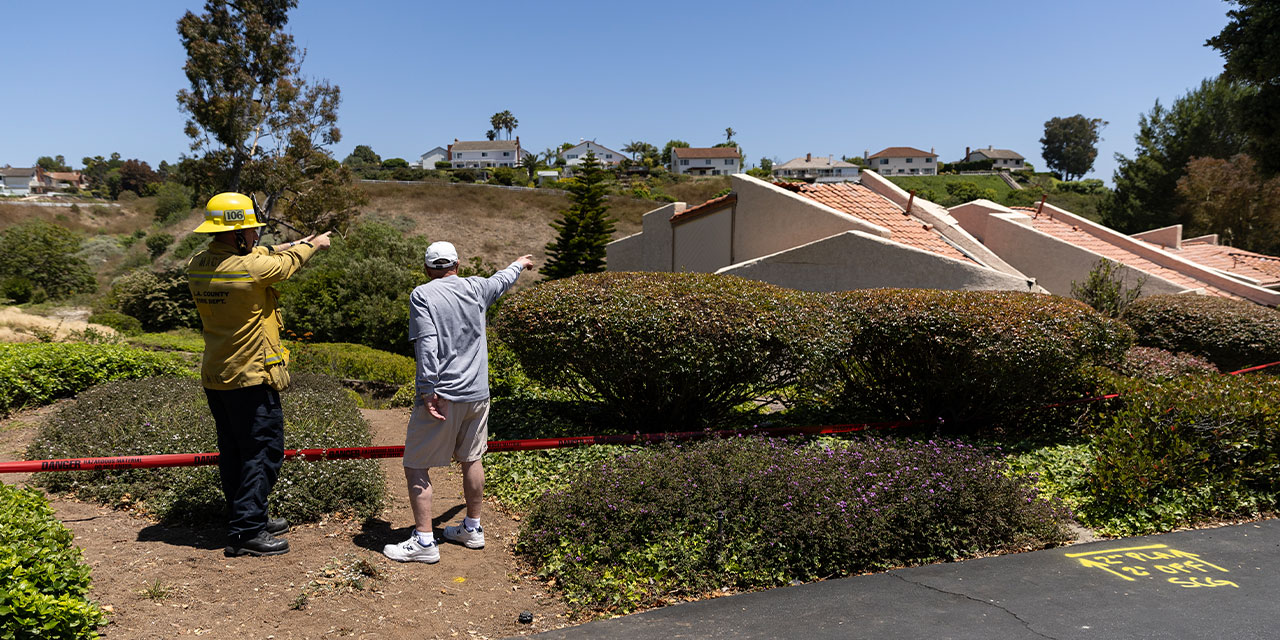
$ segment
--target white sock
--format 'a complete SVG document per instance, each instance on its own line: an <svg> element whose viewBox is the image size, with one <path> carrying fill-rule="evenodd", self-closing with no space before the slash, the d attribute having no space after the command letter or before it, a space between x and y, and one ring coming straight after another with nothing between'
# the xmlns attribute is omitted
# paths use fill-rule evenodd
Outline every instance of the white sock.
<svg viewBox="0 0 1280 640"><path fill-rule="evenodd" d="M415 536L420 545L425 546L423 547L433 544L434 540L434 535L431 531L426 533L415 530Z"/></svg>
<svg viewBox="0 0 1280 640"><path fill-rule="evenodd" d="M477 518L464 517L463 521L463 525L465 529L470 530L474 530L480 527L480 522Z"/></svg>

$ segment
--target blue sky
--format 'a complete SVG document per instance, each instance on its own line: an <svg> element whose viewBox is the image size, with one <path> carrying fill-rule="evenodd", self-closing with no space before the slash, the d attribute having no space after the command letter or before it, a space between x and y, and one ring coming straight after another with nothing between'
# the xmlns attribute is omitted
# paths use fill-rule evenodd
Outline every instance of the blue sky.
<svg viewBox="0 0 1280 640"><path fill-rule="evenodd" d="M1108 120L1092 175L1110 181L1116 152L1131 154L1138 118L1158 99L1167 103L1222 69L1221 57L1202 43L1225 26L1228 4L1219 0L981 3L947 2L769 2L705 0L701 2L367 2L302 0L288 27L307 54L303 73L341 86L339 159L358 144L369 144L382 156L409 158L455 139L482 139L491 114L507 108L518 118L522 146L538 150L583 137L617 149L635 139L661 146L672 138L710 147L732 126L751 165L762 156L783 160L806 154L858 155L893 145L935 150L944 162L961 158L967 145L1014 149L1043 169L1039 142L1046 119L1079 113ZM63 154L76 167L83 156L119 153L151 162L174 161L189 148L174 95L187 85L175 22L187 8L199 12L203 2L172 0L70 1L55 14L36 2L6 2L7 24L0 51L9 75L0 96L0 165L30 166L38 156Z"/></svg>

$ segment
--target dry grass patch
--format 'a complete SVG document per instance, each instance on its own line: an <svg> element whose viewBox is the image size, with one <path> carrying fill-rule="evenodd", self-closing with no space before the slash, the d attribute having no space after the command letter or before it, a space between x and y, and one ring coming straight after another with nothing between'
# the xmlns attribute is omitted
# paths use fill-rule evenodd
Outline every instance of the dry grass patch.
<svg viewBox="0 0 1280 640"><path fill-rule="evenodd" d="M60 342L82 336L89 330L105 336L114 336L117 332L109 327L67 317L47 317L28 313L17 307L0 308L0 342L9 342L16 343L49 340Z"/></svg>

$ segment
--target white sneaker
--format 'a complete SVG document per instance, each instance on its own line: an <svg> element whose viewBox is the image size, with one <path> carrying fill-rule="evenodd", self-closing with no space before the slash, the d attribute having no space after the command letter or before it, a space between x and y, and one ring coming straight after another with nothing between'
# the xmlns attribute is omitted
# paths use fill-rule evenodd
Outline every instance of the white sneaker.
<svg viewBox="0 0 1280 640"><path fill-rule="evenodd" d="M449 541L458 543L472 549L482 549L485 545L485 540L482 526L478 526L473 529L467 529L463 524L446 526L443 531L444 538Z"/></svg>
<svg viewBox="0 0 1280 640"><path fill-rule="evenodd" d="M438 547L434 541L424 546L418 540L416 534L411 534L409 539L399 544L389 544L384 546L383 552L386 557L399 562L422 562L430 564L439 562L440 556Z"/></svg>

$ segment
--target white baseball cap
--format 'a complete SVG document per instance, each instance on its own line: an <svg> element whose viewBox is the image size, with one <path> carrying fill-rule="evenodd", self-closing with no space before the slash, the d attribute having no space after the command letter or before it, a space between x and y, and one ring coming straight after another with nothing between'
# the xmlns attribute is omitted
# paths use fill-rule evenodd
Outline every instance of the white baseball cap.
<svg viewBox="0 0 1280 640"><path fill-rule="evenodd" d="M425 261L428 267L438 269L445 269L450 268L458 264L458 255L455 246L449 242L439 241L430 244L425 253Z"/></svg>

